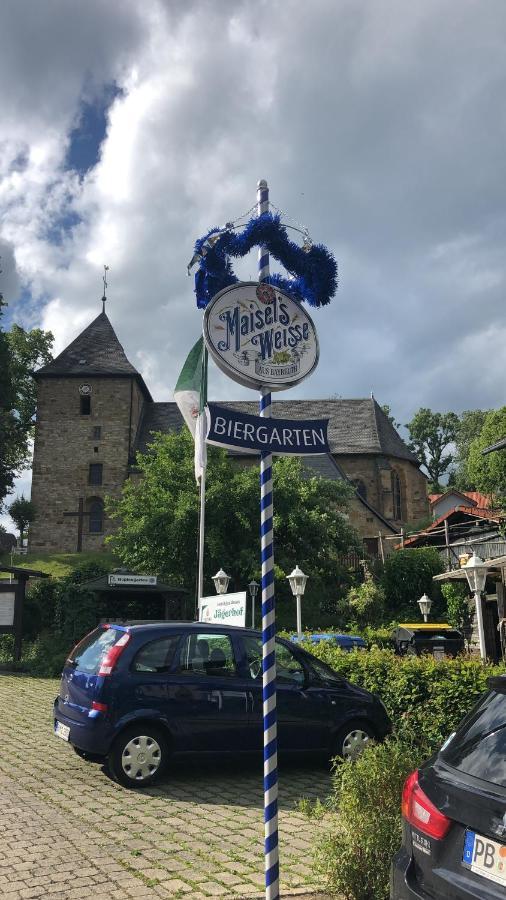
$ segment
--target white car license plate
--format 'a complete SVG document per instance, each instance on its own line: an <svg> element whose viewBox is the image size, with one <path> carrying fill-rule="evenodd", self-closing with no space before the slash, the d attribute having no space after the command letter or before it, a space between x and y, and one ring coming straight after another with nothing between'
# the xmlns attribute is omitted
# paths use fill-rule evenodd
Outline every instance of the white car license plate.
<svg viewBox="0 0 506 900"><path fill-rule="evenodd" d="M465 838L463 856L463 863L474 872L498 884L506 886L506 846L467 829Z"/></svg>
<svg viewBox="0 0 506 900"><path fill-rule="evenodd" d="M69 739L70 728L60 722L56 722L55 729L55 734L67 742Z"/></svg>

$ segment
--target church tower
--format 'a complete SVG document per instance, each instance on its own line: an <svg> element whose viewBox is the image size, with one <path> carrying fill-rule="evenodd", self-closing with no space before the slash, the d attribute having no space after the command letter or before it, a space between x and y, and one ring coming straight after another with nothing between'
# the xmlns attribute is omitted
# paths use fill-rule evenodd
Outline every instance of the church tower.
<svg viewBox="0 0 506 900"><path fill-rule="evenodd" d="M94 551L103 548L105 537L113 531L113 524L106 516L104 502L106 496L118 497L134 457L134 442L145 405L152 405L152 398L141 376L128 359L104 310L60 355L35 373L37 384L37 409L31 498L34 504L36 516L29 533L29 551L34 553Z"/></svg>

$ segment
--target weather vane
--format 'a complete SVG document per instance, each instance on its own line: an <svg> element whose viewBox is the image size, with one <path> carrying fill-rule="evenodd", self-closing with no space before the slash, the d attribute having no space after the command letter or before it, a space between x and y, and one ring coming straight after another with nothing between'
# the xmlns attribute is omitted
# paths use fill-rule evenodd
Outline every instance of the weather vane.
<svg viewBox="0 0 506 900"><path fill-rule="evenodd" d="M104 264L103 287L103 295L102 299L103 307L103 311L105 314L105 303L107 299L106 295L108 283L107 282L107 273L110 267Z"/></svg>

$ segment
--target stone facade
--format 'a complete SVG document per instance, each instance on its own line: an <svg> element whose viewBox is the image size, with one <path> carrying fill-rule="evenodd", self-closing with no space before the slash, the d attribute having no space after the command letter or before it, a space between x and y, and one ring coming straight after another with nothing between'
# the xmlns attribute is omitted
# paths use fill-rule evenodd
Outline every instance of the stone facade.
<svg viewBox="0 0 506 900"><path fill-rule="evenodd" d="M136 451L145 451L153 432L171 432L184 426L175 402L154 403L140 373L130 364L104 310L58 357L37 372L38 398L33 467L32 497L37 515L29 530L30 552L70 552L102 549L114 526L102 507L106 497L119 498L125 480L136 473L132 466ZM353 400L274 400L272 415L290 419L328 418L330 453L305 461L320 477L351 480L357 491L350 505L349 517L372 556L382 549L380 535L395 534L405 525L427 518L429 510L425 477L420 471L418 463L373 397ZM256 402L224 402L239 411L257 413ZM385 541L383 548L388 553L394 541Z"/></svg>
<svg viewBox="0 0 506 900"><path fill-rule="evenodd" d="M32 498L36 511L36 518L30 528L29 552L75 552L77 548L78 516L67 517L62 514L78 511L79 498L83 499L84 511L88 513L93 499L105 500L106 496L118 497L129 470L129 463L142 409L143 397L134 377L95 377L87 375L82 379L71 377L39 377L38 382L37 424L33 466ZM82 529L82 551L103 549L105 537L112 532L112 522L104 515L102 531L90 533L90 515L84 517ZM91 387L90 414L81 414L79 387L84 380ZM102 464L102 484L90 484L90 465ZM100 427L100 437L96 437L96 427Z"/></svg>
<svg viewBox="0 0 506 900"><path fill-rule="evenodd" d="M379 514L390 521L398 528L410 523L415 523L426 519L430 513L427 495L427 479L416 465L407 460L397 458L363 454L335 455L336 461L346 475L360 490L362 484L364 491L362 495ZM395 510L393 476L395 472L400 482L400 509Z"/></svg>

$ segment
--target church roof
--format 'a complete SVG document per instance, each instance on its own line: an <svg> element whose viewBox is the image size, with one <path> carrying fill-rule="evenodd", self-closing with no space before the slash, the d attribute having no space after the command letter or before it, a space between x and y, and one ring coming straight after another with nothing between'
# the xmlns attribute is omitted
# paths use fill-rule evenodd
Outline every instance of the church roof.
<svg viewBox="0 0 506 900"><path fill-rule="evenodd" d="M407 460L419 467L420 463L407 447L381 408L373 398L363 399L297 400L274 400L272 406L273 417L293 419L329 418L328 436L331 453L344 455L363 454L383 455ZM170 432L182 428L183 420L175 402L147 404L137 437L135 450L144 452L152 431ZM254 415L258 413L258 403L254 401L229 401L221 405Z"/></svg>
<svg viewBox="0 0 506 900"><path fill-rule="evenodd" d="M87 376L91 375L108 376L135 376L140 382L147 397L152 398L140 374L129 361L105 312L102 312L53 360L36 371L35 376Z"/></svg>

